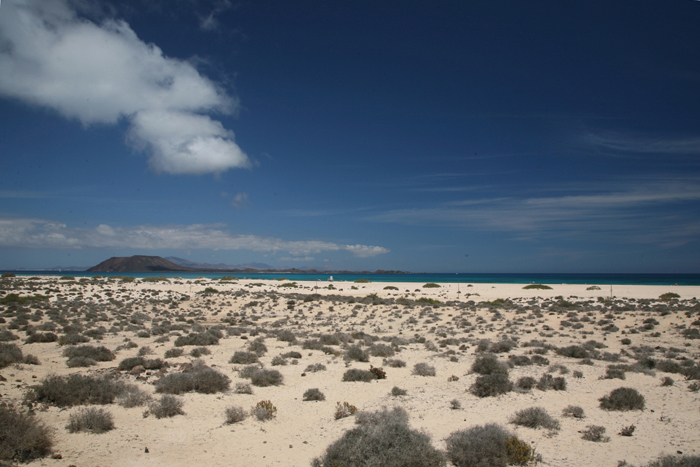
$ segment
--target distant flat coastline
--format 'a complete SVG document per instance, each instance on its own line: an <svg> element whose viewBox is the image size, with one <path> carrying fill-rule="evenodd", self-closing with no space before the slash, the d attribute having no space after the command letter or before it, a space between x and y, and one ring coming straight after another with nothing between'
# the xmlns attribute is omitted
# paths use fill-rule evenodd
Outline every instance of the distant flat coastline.
<svg viewBox="0 0 700 467"><path fill-rule="evenodd" d="M214 272L102 272L45 270L0 270L4 272L11 272L23 277L40 276L73 276L77 278L101 276L105 277L126 275L138 278L162 276L173 278L191 279L201 277L216 279L226 276L263 280L314 281L328 282L331 276L335 282L353 282L359 279L365 279L376 282L425 283L431 282L440 283L461 283L466 287L469 283L518 284L540 283L548 284L631 285L700 286L700 274L624 274L602 273L428 273L405 273L397 274L354 272L341 273L329 272L288 272L284 271L264 272L227 272L219 270Z"/></svg>

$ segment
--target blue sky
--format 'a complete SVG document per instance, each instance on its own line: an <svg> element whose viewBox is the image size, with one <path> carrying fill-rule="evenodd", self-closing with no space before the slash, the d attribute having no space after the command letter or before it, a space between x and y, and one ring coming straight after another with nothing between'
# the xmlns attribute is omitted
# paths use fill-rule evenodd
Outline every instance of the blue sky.
<svg viewBox="0 0 700 467"><path fill-rule="evenodd" d="M359 270L391 269L425 272L700 272L700 2L691 0L554 2L490 1L358 1L3 0L0 15L0 269L93 265L111 256L158 255L232 264L260 262L277 267L318 267Z"/></svg>

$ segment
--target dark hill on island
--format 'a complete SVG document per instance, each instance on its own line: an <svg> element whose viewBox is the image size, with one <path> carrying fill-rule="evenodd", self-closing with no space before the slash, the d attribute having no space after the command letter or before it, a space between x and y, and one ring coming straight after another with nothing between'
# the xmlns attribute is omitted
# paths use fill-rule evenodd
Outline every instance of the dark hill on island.
<svg viewBox="0 0 700 467"><path fill-rule="evenodd" d="M153 256L137 255L130 257L113 257L87 270L89 272L189 272L196 272L198 269L186 267L178 265L158 256Z"/></svg>
<svg viewBox="0 0 700 467"><path fill-rule="evenodd" d="M249 274L260 273L282 273L305 274L409 274L411 273L400 271L390 271L378 270L374 272L366 271L318 271L313 269L303 270L294 268L288 269L263 269L247 268L243 269L195 268L178 265L159 256L153 256L137 255L130 257L113 257L93 267L86 270L89 272L185 272L208 273L245 273Z"/></svg>

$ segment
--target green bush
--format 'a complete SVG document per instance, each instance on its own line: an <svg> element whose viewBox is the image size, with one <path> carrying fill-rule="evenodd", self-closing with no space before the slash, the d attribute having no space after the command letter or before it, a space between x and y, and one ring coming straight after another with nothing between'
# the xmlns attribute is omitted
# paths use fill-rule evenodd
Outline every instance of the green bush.
<svg viewBox="0 0 700 467"><path fill-rule="evenodd" d="M561 377L554 377L550 374L546 373L541 377L536 386L540 390L545 391L550 390L566 390L566 386L567 387L565 378Z"/></svg>
<svg viewBox="0 0 700 467"><path fill-rule="evenodd" d="M473 372L481 375L500 374L508 374L508 367L498 361L498 359L495 355L489 354L478 357L472 365L471 370Z"/></svg>
<svg viewBox="0 0 700 467"><path fill-rule="evenodd" d="M159 400L152 402L149 406L149 412L159 419L172 417L178 415L184 415L185 413L182 409L184 403L179 397L167 394L162 396Z"/></svg>
<svg viewBox="0 0 700 467"><path fill-rule="evenodd" d="M669 301L673 299L679 299L680 295L676 293L670 292L663 294L659 296L659 299L663 301Z"/></svg>
<svg viewBox="0 0 700 467"><path fill-rule="evenodd" d="M11 405L1 404L0 409L0 460L11 462L25 462L48 455L53 445L53 438L52 431L42 423L33 415L22 411Z"/></svg>
<svg viewBox="0 0 700 467"><path fill-rule="evenodd" d="M436 372L435 367L431 366L424 362L415 364L412 373L413 375L424 376L436 376Z"/></svg>
<svg viewBox="0 0 700 467"><path fill-rule="evenodd" d="M176 358L182 356L184 352L184 350L180 348L173 348L167 350L164 355L164 358L168 359L171 358Z"/></svg>
<svg viewBox="0 0 700 467"><path fill-rule="evenodd" d="M525 390L530 390L535 386L537 382L534 377L526 376L518 379L515 385L517 388Z"/></svg>
<svg viewBox="0 0 700 467"><path fill-rule="evenodd" d="M407 390L399 388L400 387L394 386L391 391L391 394L394 396L403 396L407 394Z"/></svg>
<svg viewBox="0 0 700 467"><path fill-rule="evenodd" d="M228 390L230 383L230 378L215 370L206 366L203 365L195 367L191 370L187 372L167 374L155 382L156 393L179 394L187 392L196 392L206 394L211 394Z"/></svg>
<svg viewBox="0 0 700 467"><path fill-rule="evenodd" d="M626 373L623 369L619 368L608 367L606 370L606 374L603 377L603 379L616 379L625 380L626 378Z"/></svg>
<svg viewBox="0 0 700 467"><path fill-rule="evenodd" d="M533 407L525 409L516 412L509 422L513 424L530 428L544 428L550 430L554 430L558 431L560 428L560 423L549 415L544 408L538 407Z"/></svg>
<svg viewBox="0 0 700 467"><path fill-rule="evenodd" d="M7 330L0 330L0 342L8 342L19 339L19 336L18 336ZM4 318L0 318L4 321L0 321L0 323L5 323Z"/></svg>
<svg viewBox="0 0 700 467"><path fill-rule="evenodd" d="M439 284L435 283L427 283L423 285L423 288L440 288L441 286Z"/></svg>
<svg viewBox="0 0 700 467"><path fill-rule="evenodd" d="M304 392L303 396L303 400L306 401L321 401L325 400L325 395L317 388L312 388Z"/></svg>
<svg viewBox="0 0 700 467"><path fill-rule="evenodd" d="M451 433L446 440L447 456L455 467L505 467L509 464L507 444L512 435L498 424L487 424L483 426L476 426Z"/></svg>
<svg viewBox="0 0 700 467"><path fill-rule="evenodd" d="M190 351L190 355L194 358L198 358L204 355L211 355L211 350L210 350L206 347L196 347Z"/></svg>
<svg viewBox="0 0 700 467"><path fill-rule="evenodd" d="M645 398L636 389L622 387L612 391L609 395L599 399L600 403L600 407L606 410L620 411L637 410L643 410L645 406Z"/></svg>
<svg viewBox="0 0 700 467"><path fill-rule="evenodd" d="M371 466L394 467L414 466L429 467L444 467L446 463L443 454L433 447L427 435L409 428L402 417L394 417L390 411L387 416L367 417L367 421L348 431L338 440L331 444L320 458L314 459L312 467L329 466L360 467Z"/></svg>
<svg viewBox="0 0 700 467"><path fill-rule="evenodd" d="M253 394L253 391L251 385L247 383L239 383L241 382L237 383L235 387L234 392L238 394Z"/></svg>
<svg viewBox="0 0 700 467"><path fill-rule="evenodd" d="M229 361L229 363L234 364L252 364L260 362L256 353L250 352L240 351L236 351Z"/></svg>
<svg viewBox="0 0 700 467"><path fill-rule="evenodd" d="M192 333L186 336L180 336L175 340L174 345L178 347L187 346L200 346L217 345L219 342L219 338L212 334L207 332L202 333Z"/></svg>
<svg viewBox="0 0 700 467"><path fill-rule="evenodd" d="M276 370L272 370L260 369L252 374L251 379L251 383L255 386L261 387L276 386L283 384L283 377L281 373Z"/></svg>
<svg viewBox="0 0 700 467"><path fill-rule="evenodd" d="M29 344L34 343L49 343L58 341L58 336L50 331L45 333L36 333L29 335L25 342L25 343Z"/></svg>
<svg viewBox="0 0 700 467"><path fill-rule="evenodd" d="M85 357L97 361L107 362L115 359L115 354L105 347L104 346L96 347L88 345L83 345L75 347L68 347L64 349L63 356L68 358L70 360L79 357Z"/></svg>
<svg viewBox="0 0 700 467"><path fill-rule="evenodd" d="M373 344L369 349L369 355L376 357L392 357L396 354L394 350L391 346L384 344L379 343L377 344Z"/></svg>
<svg viewBox="0 0 700 467"><path fill-rule="evenodd" d="M606 428L602 426L588 425L586 429L582 431L582 439L589 441L596 442L608 442L610 438L604 435Z"/></svg>
<svg viewBox="0 0 700 467"><path fill-rule="evenodd" d="M471 393L479 397L492 397L505 394L513 389L513 384L509 379L508 374L496 373L494 374L480 375L475 382L470 388Z"/></svg>
<svg viewBox="0 0 700 467"><path fill-rule="evenodd" d="M355 369L348 369L344 374L341 381L348 382L354 382L358 381L363 382L369 382L377 378L373 372L367 370Z"/></svg>
<svg viewBox="0 0 700 467"><path fill-rule="evenodd" d="M257 338L249 343L248 347L249 351L254 352L256 355L261 356L265 354L268 350L262 338Z"/></svg>
<svg viewBox="0 0 700 467"><path fill-rule="evenodd" d="M21 349L15 344L0 343L0 368L4 368L14 363L21 363L23 360L23 355Z"/></svg>
<svg viewBox="0 0 700 467"><path fill-rule="evenodd" d="M102 376L91 376L79 374L63 376L48 375L39 385L32 386L25 397L32 402L46 403L62 407L67 407L77 405L100 404L111 404L124 388L113 379Z"/></svg>
<svg viewBox="0 0 700 467"><path fill-rule="evenodd" d="M402 360L398 359L392 359L388 360L385 360L383 364L389 367L394 368L402 368L406 367L406 362Z"/></svg>
<svg viewBox="0 0 700 467"><path fill-rule="evenodd" d="M112 414L101 408L88 407L78 409L69 416L69 421L66 427L70 433L83 432L88 432L96 434L100 434L114 429L114 422Z"/></svg>
<svg viewBox="0 0 700 467"><path fill-rule="evenodd" d="M368 425L383 426L395 424L408 425L409 416L405 409L399 407L395 407L390 411L385 407L380 411L373 412L363 411L357 413L355 422L359 425Z"/></svg>
<svg viewBox="0 0 700 467"><path fill-rule="evenodd" d="M245 420L249 414L241 407L234 407L232 406L225 409L226 420L225 424L231 424L238 423Z"/></svg>
<svg viewBox="0 0 700 467"><path fill-rule="evenodd" d="M590 357L590 352L583 347L574 345L558 349L557 352L560 355L571 358L581 358L581 359Z"/></svg>
<svg viewBox="0 0 700 467"><path fill-rule="evenodd" d="M528 290L534 289L545 290L550 290L553 288L552 287L542 284L531 284L524 286L523 289Z"/></svg>
<svg viewBox="0 0 700 467"><path fill-rule="evenodd" d="M123 384L120 393L117 397L117 403L124 408L130 408L143 406L151 402L152 398L150 394L133 384Z"/></svg>
<svg viewBox="0 0 700 467"><path fill-rule="evenodd" d="M584 410L581 407L577 406L570 405L563 409L562 415L566 416L581 419L585 418Z"/></svg>
<svg viewBox="0 0 700 467"><path fill-rule="evenodd" d="M90 338L76 333L67 333L59 339L59 345L75 345L88 342L90 341Z"/></svg>
<svg viewBox="0 0 700 467"><path fill-rule="evenodd" d="M312 364L307 366L305 370L305 372L315 372L324 371L327 369L326 366L320 363L315 363L317 364Z"/></svg>
<svg viewBox="0 0 700 467"><path fill-rule="evenodd" d="M344 357L346 360L362 362L369 362L369 354L365 351L358 345L354 345L352 346L348 346L345 352Z"/></svg>
<svg viewBox="0 0 700 467"><path fill-rule="evenodd" d="M76 357L69 359L66 363L69 368L84 367L94 366L98 363L91 358L85 357Z"/></svg>
<svg viewBox="0 0 700 467"><path fill-rule="evenodd" d="M118 369L122 371L130 371L137 366L141 366L145 369L151 370L158 369L168 366L168 364L160 359L146 359L142 357L131 357L123 360L118 364Z"/></svg>

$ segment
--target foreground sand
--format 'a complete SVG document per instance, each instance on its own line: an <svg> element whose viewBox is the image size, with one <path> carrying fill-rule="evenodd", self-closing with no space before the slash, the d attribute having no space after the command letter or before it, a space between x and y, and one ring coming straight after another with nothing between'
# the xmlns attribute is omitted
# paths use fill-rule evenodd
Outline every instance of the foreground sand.
<svg viewBox="0 0 700 467"><path fill-rule="evenodd" d="M664 454L700 455L700 393L689 391L690 382L678 374L627 372L625 381L602 378L610 361L593 360L593 365L581 365L580 360L546 353L551 365L563 364L569 372L553 369L553 375L566 377L567 391L516 391L497 397L478 398L467 391L477 377L469 372L482 338L496 343L509 338L520 345L498 357L506 362L509 355L528 355L534 347L522 345L536 339L561 348L594 340L607 346L601 352L634 354L630 348L648 346L655 349L654 359L690 359L698 363L698 340L684 338L681 331L699 327L690 323L700 320L700 287L669 286L613 286L601 286L601 290L587 290L590 285L551 284L552 290L523 290L523 284L443 284L438 288L424 288L422 283L388 283L296 282L297 287L279 287L287 282L242 280L224 283L208 279L125 283L107 280L78 283L48 278L32 281L15 278L13 293L50 295L51 305L66 306L86 328L103 326L107 329L137 312L148 316L133 319L133 329L106 333L102 340L89 343L115 350L129 339L139 347L118 350L116 360L87 368L68 368L59 343L24 343L25 332L13 330L24 353L37 356L42 365L13 365L0 371L7 381L0 384L3 401L20 401L30 386L50 374L103 372L147 346L154 352L147 358L162 358L181 331L171 332L169 342L155 343L160 336L137 337L138 332L152 328L152 317L178 323L177 315L207 327L222 324L225 336L202 361L231 378L231 387L246 381L237 374L242 366L228 363L235 350L245 350L253 338L263 336L268 350L260 359L266 368L274 368L284 375L283 386L253 387L254 393L184 394L184 416L161 419L143 416L144 407L126 409L114 403L108 407L115 419L116 430L103 434L71 434L64 428L73 409L47 408L36 415L55 430L55 450L63 458L34 460L30 465L93 467L166 465L173 466L307 466L347 430L355 426L353 417L334 420L336 402L346 401L367 412L400 405L409 413L411 426L430 435L435 446L444 450L444 440L452 431L486 423L501 423L536 448L548 466L616 466L621 460L642 465ZM316 334L363 333L382 339L403 338L395 358L406 361L406 368L386 368L381 357L371 357L369 363L347 362L342 357L302 348L302 343ZM600 409L598 399L623 386L635 388L647 398L645 411L611 412ZM561 422L561 430L555 433L508 424L515 411L539 405ZM225 409L233 405L249 409L261 400L271 400L278 409L276 418L265 423L250 417L238 424L225 425ZM367 368L384 366L388 378L367 383L340 381L347 368ZM596 443L581 439L581 431L589 425L605 426L610 442ZM542 377L548 366L514 366L509 375L514 382L523 376ZM152 394L157 374L122 375ZM302 358L282 366L271 366L272 358L290 351L300 351ZM436 368L436 377L411 375L414 364L425 362ZM584 408L586 419L562 417L562 408L572 404ZM302 401L304 391L316 387L327 396L325 402ZM295 343L280 341L271 332L290 330L298 337ZM167 360L173 373L179 364L193 360L186 346L184 356ZM86 320L85 308L106 314L107 321ZM678 293L681 300L670 304L656 299L665 292ZM653 330L637 332L649 317L658 321ZM479 303L509 298L512 302L490 308ZM618 436L621 427L636 426L633 437ZM328 370L303 373L307 366L319 362ZM406 396L391 396L394 386L407 390ZM414 302L422 297L439 301L438 305ZM676 381L672 386L660 386L665 375ZM635 359L623 354L620 363L634 363ZM618 329L604 330L606 318ZM207 287L215 288L219 293L202 294ZM353 304L337 297L357 297ZM582 378L573 378L574 370L584 373ZM454 398L462 408L450 409ZM226 327L238 328L228 337ZM422 338L436 346L417 341Z"/></svg>

